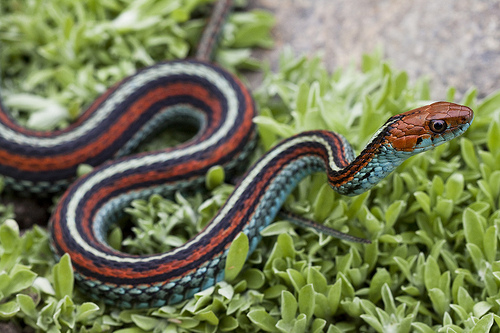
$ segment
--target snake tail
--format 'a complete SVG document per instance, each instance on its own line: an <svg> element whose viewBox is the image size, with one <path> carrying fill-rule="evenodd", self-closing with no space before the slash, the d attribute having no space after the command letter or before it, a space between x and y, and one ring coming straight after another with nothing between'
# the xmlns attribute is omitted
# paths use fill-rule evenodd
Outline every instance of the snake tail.
<svg viewBox="0 0 500 333"><path fill-rule="evenodd" d="M204 30L198 45L195 57L198 60L207 62L212 60L215 50L215 46L220 38L220 35L225 22L233 6L233 0L218 0L215 4L210 18Z"/></svg>
<svg viewBox="0 0 500 333"><path fill-rule="evenodd" d="M369 244L372 242L366 239L350 235L316 222L285 210L281 209L277 215L279 218L284 219L302 228L311 228L322 234L343 240L353 242Z"/></svg>

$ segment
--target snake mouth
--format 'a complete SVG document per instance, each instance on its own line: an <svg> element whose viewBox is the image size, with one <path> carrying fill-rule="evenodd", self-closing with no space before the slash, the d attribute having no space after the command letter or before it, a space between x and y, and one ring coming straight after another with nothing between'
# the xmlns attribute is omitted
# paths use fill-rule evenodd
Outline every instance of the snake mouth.
<svg viewBox="0 0 500 333"><path fill-rule="evenodd" d="M457 126L457 136L458 136L464 133L471 125L474 118L473 114L472 117L466 122Z"/></svg>

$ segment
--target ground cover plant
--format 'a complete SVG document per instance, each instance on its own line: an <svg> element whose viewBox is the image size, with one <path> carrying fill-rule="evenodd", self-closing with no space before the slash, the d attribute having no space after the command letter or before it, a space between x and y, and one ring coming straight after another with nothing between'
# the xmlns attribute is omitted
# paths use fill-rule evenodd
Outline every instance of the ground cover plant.
<svg viewBox="0 0 500 333"><path fill-rule="evenodd" d="M284 205L287 209L348 233L373 240L370 245L345 242L296 227L280 219L262 231L263 240L238 274L228 273L228 279L180 304L147 310L118 310L88 299L74 288L70 260L66 255L57 263L51 253L46 229L37 226L21 231L10 206L0 206L0 324L43 332L261 332L498 332L500 323L500 266L497 253L500 218L500 92L479 100L473 87L457 101L474 109L476 117L470 129L460 138L407 161L371 191L353 198L341 197L328 188L324 174L315 174L301 183ZM79 111L108 86L139 68L161 60L185 58L196 44L210 1L120 1L116 0L90 1L86 6L74 1L6 1L0 2L0 62L3 102L23 125L60 128L76 118ZM260 136L259 156L283 138L308 129L330 129L345 135L358 152L383 122L392 114L429 103L433 97L426 79L410 83L407 74L392 67L378 51L330 74L324 67L320 57L300 57L287 48L282 54L278 71L265 69L261 85L253 91L260 114L255 120ZM208 174L205 194L187 195L178 192L174 198L153 197L133 202L127 211L134 224L132 236L124 236L120 228L113 228L108 239L113 246L132 253L156 253L179 245L207 224L233 188L218 168ZM260 66L249 57L251 47L271 47L269 32L273 19L267 12L238 12L231 16L215 60L233 71ZM238 241L232 249L238 262L244 254L244 241ZM455 90L450 88L445 100L456 101ZM154 142L143 149L153 149L159 142Z"/></svg>

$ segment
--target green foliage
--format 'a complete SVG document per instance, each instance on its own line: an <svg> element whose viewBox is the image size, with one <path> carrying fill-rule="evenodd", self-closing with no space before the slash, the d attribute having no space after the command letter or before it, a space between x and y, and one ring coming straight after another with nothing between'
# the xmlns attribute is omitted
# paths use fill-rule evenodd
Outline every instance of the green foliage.
<svg viewBox="0 0 500 333"><path fill-rule="evenodd" d="M38 331L125 332L425 332L498 332L500 323L500 267L497 254L500 220L500 93L495 93L481 101L476 100L476 90L469 90L461 100L475 111L475 121L463 137L407 161L394 173L369 192L352 198L341 197L325 187L325 175L314 175L303 181L287 200L286 208L339 230L373 240L369 245L345 242L307 230L296 229L286 221L277 221L262 231L263 239L238 274L178 305L155 309L118 311L97 303L92 303L73 288L71 264L66 255L55 267L46 232L36 227L21 234L9 208L0 207L3 223L0 227L0 319L25 323ZM86 9L81 2L61 1L59 7L32 0L19 12L20 1L1 1L0 39L4 46L0 56L4 90L8 105L30 113L33 105L44 105L44 101L25 93L47 96L47 103L61 105L50 122L63 125L107 86L140 67L165 59L184 57L193 46L203 23L203 19L191 19L193 12L205 14L205 1L91 1ZM262 84L254 93L261 113L256 119L261 137L260 154L283 138L307 129L331 129L346 136L358 152L388 116L430 102L430 87L424 79L410 85L407 73L397 71L383 61L380 52L364 56L358 71L354 66L328 73L318 58L297 57L285 49L277 73L266 72ZM133 253L157 253L178 246L204 227L233 190L231 186L223 184L224 173L215 168L210 174L206 184L208 194L188 196L179 193L168 199L157 196L133 202L127 211L134 223L133 237L124 237L121 228L114 228L108 237L112 246ZM228 67L255 66L255 62L248 59L249 46L270 46L268 33L272 17L259 11L232 15L216 60ZM244 239L233 248L231 263L244 261L247 255ZM446 99L454 100L455 90L450 87ZM27 124L33 121L30 114L19 117Z"/></svg>
<svg viewBox="0 0 500 333"><path fill-rule="evenodd" d="M226 261L225 272L225 280L230 282L235 279L240 272L243 267L247 257L249 250L249 241L247 235L244 233L240 233L234 240L231 245L229 249Z"/></svg>
<svg viewBox="0 0 500 333"><path fill-rule="evenodd" d="M87 326L90 332L99 332L110 327L93 321L101 311L97 304L85 302L78 298L72 299L73 293L73 273L69 257L66 254L56 266L48 245L48 238L46 232L36 227L27 231L21 236L16 221L8 220L0 226L0 319L9 320L17 319L41 331L49 331L53 332L68 331L78 327Z"/></svg>
<svg viewBox="0 0 500 333"><path fill-rule="evenodd" d="M135 225L132 230L135 237L128 237L122 243L124 251L136 254L150 254L164 252L181 245L187 241L195 232L201 230L193 204L199 206L201 200L200 196L192 198L191 202L187 201L179 192L175 196L175 201L165 199L158 195L152 196L148 201L144 200L137 200L132 203L132 207L126 209ZM111 242L116 245L115 248L119 249L121 241L121 233L120 238ZM116 237L115 231L122 229L116 226L109 238Z"/></svg>

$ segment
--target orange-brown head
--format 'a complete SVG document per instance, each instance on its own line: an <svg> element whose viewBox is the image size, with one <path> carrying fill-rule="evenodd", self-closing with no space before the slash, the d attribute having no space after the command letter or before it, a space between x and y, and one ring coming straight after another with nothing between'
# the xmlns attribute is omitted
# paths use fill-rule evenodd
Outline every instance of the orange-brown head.
<svg viewBox="0 0 500 333"><path fill-rule="evenodd" d="M447 102L437 102L432 104L405 112L401 114L391 117L387 122L385 128L385 139L396 151L415 152L415 153L425 151L452 139L460 135L468 129L474 117L473 111L469 107Z"/></svg>
<svg viewBox="0 0 500 333"><path fill-rule="evenodd" d="M343 169L329 175L329 182L333 189L342 194L349 195L357 195L371 188L396 168L408 158L418 153L431 149L460 135L469 127L473 119L473 111L468 107L446 102L438 102L391 117L374 136L357 158Z"/></svg>

